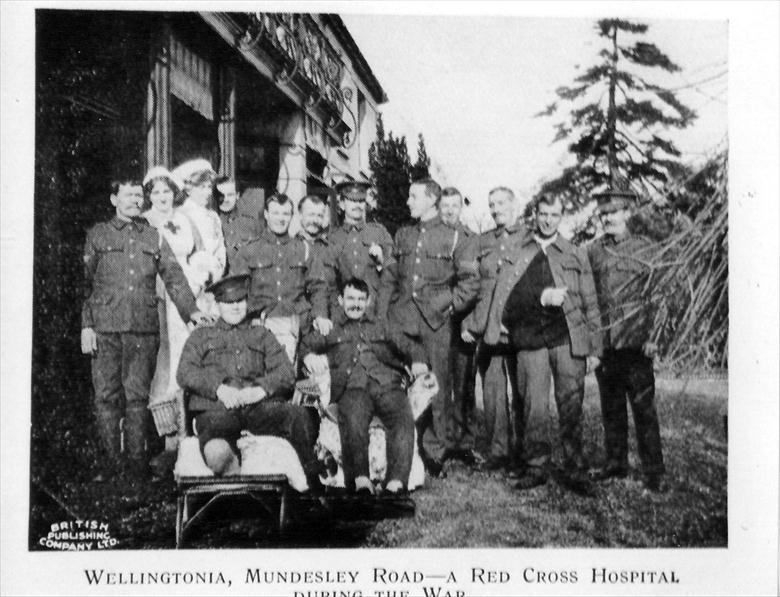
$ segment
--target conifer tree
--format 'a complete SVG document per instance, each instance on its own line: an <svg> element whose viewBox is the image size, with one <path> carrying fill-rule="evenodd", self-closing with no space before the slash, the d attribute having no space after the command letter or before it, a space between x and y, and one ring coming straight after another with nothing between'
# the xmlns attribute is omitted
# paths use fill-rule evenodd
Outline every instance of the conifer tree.
<svg viewBox="0 0 780 597"><path fill-rule="evenodd" d="M418 135L417 160L412 167L411 176L411 180L413 181L425 179L430 177L429 169L431 161L426 149L422 132Z"/></svg>
<svg viewBox="0 0 780 597"><path fill-rule="evenodd" d="M374 216L376 220L384 225L392 235L400 226L411 223L407 202L412 170L405 136L394 137L391 131L385 134L383 121L380 113L376 127L377 135L376 139L369 148L369 165L372 175L372 182L376 191L377 207Z"/></svg>
<svg viewBox="0 0 780 597"><path fill-rule="evenodd" d="M680 102L673 90L659 86L646 79L661 70L672 74L681 69L652 43L633 39L648 32L648 25L616 19L604 19L596 23L597 36L605 43L598 55L600 60L575 79L573 85L559 87L556 91L557 99L536 116L551 116L562 110L558 102L571 105L563 120L555 125L557 133L553 142L568 140L568 149L576 159L574 165L567 167L555 178L543 184L539 193L551 193L561 197L566 207L574 210L588 202L591 189L626 178L639 189L652 193L659 190L680 171L680 152L664 133L669 128L686 128L696 117L695 112Z"/></svg>

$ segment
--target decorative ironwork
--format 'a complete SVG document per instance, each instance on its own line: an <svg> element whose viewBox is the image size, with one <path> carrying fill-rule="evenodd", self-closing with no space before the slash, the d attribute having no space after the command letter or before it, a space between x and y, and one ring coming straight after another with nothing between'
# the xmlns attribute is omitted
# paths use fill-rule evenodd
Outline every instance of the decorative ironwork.
<svg viewBox="0 0 780 597"><path fill-rule="evenodd" d="M260 47L280 65L275 77L278 85L293 81L300 84L305 94L304 104L307 110L322 108L329 114L326 127L334 131L341 125L348 127L343 117L348 114L353 124L352 131L339 132L344 148L352 147L358 135L357 120L350 106L354 91L349 88L341 88L344 66L339 53L320 30L316 22L310 15L295 13L274 13L257 12L248 14L250 21L246 29L235 41L240 51L250 51Z"/></svg>
<svg viewBox="0 0 780 597"><path fill-rule="evenodd" d="M340 108L343 101L340 86L344 66L337 52L319 29L315 21L309 15L294 13L271 13L257 12L249 14L250 22L245 32L237 40L238 48L243 51L249 51L259 46L268 51L272 56L281 59L281 67L277 75L278 82L284 83L300 75L312 88L312 95L317 95L334 109Z"/></svg>

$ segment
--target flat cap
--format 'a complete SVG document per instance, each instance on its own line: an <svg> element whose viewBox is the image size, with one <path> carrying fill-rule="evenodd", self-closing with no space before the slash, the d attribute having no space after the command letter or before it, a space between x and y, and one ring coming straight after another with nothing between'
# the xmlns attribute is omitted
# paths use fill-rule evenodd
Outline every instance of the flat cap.
<svg viewBox="0 0 780 597"><path fill-rule="evenodd" d="M247 298L249 289L249 282L250 276L247 274L238 274L225 277L207 287L205 290L213 294L217 302L226 303L237 302Z"/></svg>

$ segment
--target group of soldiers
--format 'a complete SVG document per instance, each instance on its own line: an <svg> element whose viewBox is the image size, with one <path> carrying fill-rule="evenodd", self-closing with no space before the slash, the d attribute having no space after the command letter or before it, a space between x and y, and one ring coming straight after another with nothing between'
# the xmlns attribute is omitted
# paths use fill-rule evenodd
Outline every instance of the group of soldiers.
<svg viewBox="0 0 780 597"><path fill-rule="evenodd" d="M225 275L207 287L217 306L211 315L200 310L172 253L155 229L140 219L140 198L135 181L117 181L110 194L117 216L90 231L85 260L90 283L82 334L82 348L93 355L93 378L101 439L109 454L116 454L115 420L100 418L101 405L124 403L125 427L142 428L158 339L155 278L159 275L183 319L197 326L185 343L175 378L185 391L206 464L217 474L235 473L241 465L235 442L243 430L288 438L313 486L320 469L313 450L318 428L317 411L290 403L296 379L328 370L343 449L343 466L348 490L374 494L368 471L368 427L373 416L378 416L387 429L387 477L382 491L405 492L412 461L415 425L404 389L409 380L432 370L440 387L426 414L417 421L420 452L429 476L441 476L448 459L504 473L523 491L545 483L553 471L547 404L552 380L564 459L561 480L574 491L588 493L594 481L629 475L626 398L633 408L645 486L658 491L664 469L654 400L652 310L645 298L649 282L648 240L630 234L626 224L638 197L629 191L610 189L597 196L604 235L583 250L558 234L564 208L559 198L543 196L536 204L532 223L518 220L515 195L506 186L493 189L487 198L496 229L476 235L459 222L464 200L458 191L427 179L411 183L407 204L414 224L400 228L393 239L381 224L367 221L368 184L351 182L336 186L341 223L328 231L328 205L322 197L310 194L298 202L301 230L293 237L289 232L295 206L284 194L274 194L265 201L263 229L234 209L221 213L227 257ZM588 470L582 447L582 407L587 367L595 367L601 393L606 450L604 467ZM475 383L482 379L487 455L476 452ZM128 450L137 472L145 467L142 434L135 434Z"/></svg>

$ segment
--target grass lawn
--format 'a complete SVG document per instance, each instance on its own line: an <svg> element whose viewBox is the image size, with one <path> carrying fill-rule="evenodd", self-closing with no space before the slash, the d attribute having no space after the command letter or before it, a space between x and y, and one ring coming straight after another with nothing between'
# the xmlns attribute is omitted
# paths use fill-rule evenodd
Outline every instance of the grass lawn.
<svg viewBox="0 0 780 597"><path fill-rule="evenodd" d="M664 493L645 491L639 475L633 429L630 437L631 477L599 484L595 497L587 498L571 493L551 479L546 485L520 494L500 474L473 471L458 463L447 463L447 478L428 480L425 488L414 493L417 509L415 517L369 523L329 524L310 520L294 526L282 543L255 520L206 520L202 529L193 536L192 547L319 547L727 547L727 445L722 416L728 411L724 380L720 385L667 383L659 380L657 400L667 473ZM49 489L82 518L107 520L121 548L173 548L176 505L175 487L171 481L126 487L91 484L86 471ZM597 389L592 379L587 379L584 412L585 454L593 466L603 461L603 435ZM34 488L30 545L35 550L38 537L51 521L64 520L63 510L48 495ZM550 410L553 429L555 407Z"/></svg>
<svg viewBox="0 0 780 597"><path fill-rule="evenodd" d="M519 493L499 474L473 472L457 464L448 470L448 478L431 480L425 489L416 493L417 515L414 520L385 521L379 524L368 538L369 545L400 547L682 547L727 546L727 447L722 416L727 410L727 395L693 381L689 385L659 383L657 401L667 474L664 493L653 493L644 489L638 469L635 440L631 423L630 452L631 476L626 479L615 479L599 484L595 498L581 497L566 490L551 479L545 486ZM598 394L594 380L588 379L584 409L585 454L593 466L603 462L603 434Z"/></svg>

